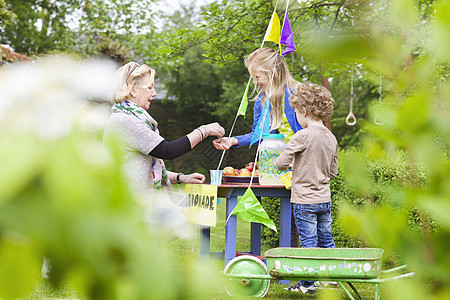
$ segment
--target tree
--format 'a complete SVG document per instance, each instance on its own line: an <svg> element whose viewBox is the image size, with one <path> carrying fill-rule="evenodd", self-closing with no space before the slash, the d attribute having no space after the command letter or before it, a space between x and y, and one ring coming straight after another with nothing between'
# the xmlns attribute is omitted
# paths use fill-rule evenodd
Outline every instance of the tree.
<svg viewBox="0 0 450 300"><path fill-rule="evenodd" d="M391 28L385 19L390 2L352 1L329 2L325 1L291 1L288 13L298 49L286 58L292 74L299 81L309 80L321 84L323 76L332 79L330 88L336 101L335 110L332 120L333 130L341 146L345 148L359 145L360 139L365 134L360 125L369 115L368 109L371 103L379 102L379 82L380 68L373 67L373 58L368 56L373 46L366 38L372 35L371 24L376 22L387 25L384 28ZM261 0L258 1L217 1L203 8L201 21L191 22L197 26L184 26L177 29L166 38L168 42L158 51L167 59L178 59L191 48L202 46L204 56L213 64L218 64L222 69L222 73L230 72L229 66L234 65L236 69L242 66L243 58L260 46L272 13L274 9L275 1ZM239 105L246 81L245 77L238 76L222 82L222 102L212 114L234 116ZM312 46L319 37L326 37L341 43L342 48L335 51L345 51L338 57L332 58L317 54ZM354 86L354 111L357 116L357 126L351 127L345 124L345 119L349 111L350 81L350 71L353 67L355 71ZM425 20L431 16L434 1L418 1L418 5L421 19ZM286 2L278 2L277 12L282 20ZM391 88L384 77L383 94ZM277 47L272 42L265 42L266 46ZM344 48L349 41L353 41L353 46ZM390 35L389 30L384 33ZM334 48L339 46L336 42Z"/></svg>
<svg viewBox="0 0 450 300"><path fill-rule="evenodd" d="M97 55L100 51L95 46L106 38L130 46L127 42L131 40L128 35L136 33L146 33L151 34L154 28L149 7L155 0L147 0L135 2L124 0L103 1L99 0L84 1L80 0L65 0L61 1L49 0L30 0L22 1L6 0L7 9L18 16L0 28L0 34L4 37L3 42L13 47L16 51L28 54L32 53L41 54L58 51L77 53L83 56Z"/></svg>
<svg viewBox="0 0 450 300"><path fill-rule="evenodd" d="M200 21L195 5L189 5L172 14L164 17L164 31L158 36L162 42L153 44L160 46L158 48L150 49L144 54L148 63L156 68L156 75L161 85L160 88L167 92L166 98L170 100L152 104L151 112L159 122L162 134L166 139L171 140L187 133L191 129L203 124L217 121L227 129L231 128L240 99L249 75L243 64L243 57L239 60L222 66L207 59L204 55L205 51L202 46L187 47L185 51L177 53L167 44L166 39L184 43L182 35L176 38L178 32L194 27ZM221 153L213 148L211 143L206 141L196 147L193 151L175 160L166 162L169 168L185 172L200 171L206 174L208 170L217 168ZM243 166L254 158L254 151L249 151L245 149L233 149L228 151L223 163ZM233 134L247 133L251 130L252 118L247 118L240 121ZM152 53L156 50L158 56L148 57L148 53Z"/></svg>
<svg viewBox="0 0 450 300"><path fill-rule="evenodd" d="M16 17L15 14L8 10L6 4L5 0L0 0L0 26L4 26L4 24L8 23L10 20Z"/></svg>

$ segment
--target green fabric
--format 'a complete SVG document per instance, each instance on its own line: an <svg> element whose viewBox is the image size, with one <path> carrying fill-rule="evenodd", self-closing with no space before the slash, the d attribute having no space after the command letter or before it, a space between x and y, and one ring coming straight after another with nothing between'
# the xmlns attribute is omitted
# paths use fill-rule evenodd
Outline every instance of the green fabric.
<svg viewBox="0 0 450 300"><path fill-rule="evenodd" d="M241 115L245 117L248 105L248 91L251 80L251 77L250 77L248 82L243 96L241 102L238 113L238 115Z"/></svg>
<svg viewBox="0 0 450 300"><path fill-rule="evenodd" d="M250 187L249 187L243 195L239 200L234 210L233 209L232 215L235 215L241 218L241 219L249 222L260 223L277 232L276 227L274 223L267 214L263 207L254 194Z"/></svg>

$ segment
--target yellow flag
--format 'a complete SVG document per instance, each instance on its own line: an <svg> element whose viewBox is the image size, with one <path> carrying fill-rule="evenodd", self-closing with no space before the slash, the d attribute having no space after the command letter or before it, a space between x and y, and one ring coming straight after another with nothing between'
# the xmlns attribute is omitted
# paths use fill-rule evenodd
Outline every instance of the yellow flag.
<svg viewBox="0 0 450 300"><path fill-rule="evenodd" d="M271 41L277 44L281 43L280 42L281 33L280 26L280 21L278 16L275 10L272 16L267 30L264 39L264 41Z"/></svg>

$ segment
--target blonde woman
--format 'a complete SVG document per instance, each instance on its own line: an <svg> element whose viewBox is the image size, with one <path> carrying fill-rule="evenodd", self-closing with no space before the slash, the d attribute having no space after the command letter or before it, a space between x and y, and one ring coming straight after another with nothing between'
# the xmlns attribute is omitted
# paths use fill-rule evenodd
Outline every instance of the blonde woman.
<svg viewBox="0 0 450 300"><path fill-rule="evenodd" d="M163 159L172 159L187 153L206 137L213 136L222 137L225 132L224 128L217 123L213 123L200 126L188 134L176 140L170 142L165 140L159 133L158 124L152 116L147 112L156 93L154 80L156 71L147 65L139 65L133 61L121 67L117 72L118 82L118 88L113 97L114 104L112 108L112 113L105 128L104 139L107 140L113 136L118 137L123 149L125 169L132 185L141 190L152 188L161 189L164 185L170 189L172 183L195 183L202 184L205 180L205 176L199 173L185 174L166 170Z"/></svg>
<svg viewBox="0 0 450 300"><path fill-rule="evenodd" d="M301 84L293 78L290 73L285 62L278 52L271 48L266 47L257 49L248 56L245 61L245 65L252 77L255 87L259 90L254 107L253 123L252 132L242 135L230 137L223 137L213 141L215 148L221 150L226 150L233 146L249 146L251 138L260 118L263 109L269 98L270 126L271 133L283 133L287 142L293 134L302 129L296 118L295 113L289 102L289 98L292 92Z"/></svg>

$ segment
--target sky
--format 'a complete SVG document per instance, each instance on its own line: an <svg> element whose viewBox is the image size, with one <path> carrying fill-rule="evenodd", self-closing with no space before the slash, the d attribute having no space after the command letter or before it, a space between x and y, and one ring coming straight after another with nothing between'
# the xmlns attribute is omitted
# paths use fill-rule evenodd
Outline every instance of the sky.
<svg viewBox="0 0 450 300"><path fill-rule="evenodd" d="M168 14L177 10L183 5L189 5L190 3L194 3L199 7L206 4L210 3L217 0L159 0L158 2L157 8ZM162 27L162 23L161 22L157 22L156 26L160 28Z"/></svg>
<svg viewBox="0 0 450 300"><path fill-rule="evenodd" d="M167 1L163 0L161 1L160 2L160 6L163 7L167 7L168 12L169 11L172 10L172 11L180 7L180 5L185 4L189 4L192 2L194 2L200 6L211 2L214 0L171 0Z"/></svg>

